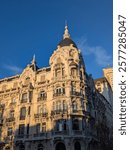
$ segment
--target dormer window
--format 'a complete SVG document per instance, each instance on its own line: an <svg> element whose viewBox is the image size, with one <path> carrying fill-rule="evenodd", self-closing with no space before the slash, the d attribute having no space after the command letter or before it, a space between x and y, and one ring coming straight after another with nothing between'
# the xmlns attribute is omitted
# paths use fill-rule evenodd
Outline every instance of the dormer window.
<svg viewBox="0 0 130 150"><path fill-rule="evenodd" d="M41 75L40 81L42 82L45 81L45 75Z"/></svg>
<svg viewBox="0 0 130 150"><path fill-rule="evenodd" d="M56 77L60 77L61 75L61 69L56 69L56 75L55 73Z"/></svg>
<svg viewBox="0 0 130 150"><path fill-rule="evenodd" d="M25 85L30 83L30 77L26 77L25 81Z"/></svg>

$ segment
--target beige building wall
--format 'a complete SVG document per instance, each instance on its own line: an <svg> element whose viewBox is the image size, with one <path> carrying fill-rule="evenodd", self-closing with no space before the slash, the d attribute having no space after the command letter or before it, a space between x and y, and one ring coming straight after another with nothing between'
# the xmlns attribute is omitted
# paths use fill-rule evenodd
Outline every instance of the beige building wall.
<svg viewBox="0 0 130 150"><path fill-rule="evenodd" d="M113 68L109 67L110 68L104 68L103 71L104 76L108 81L113 91Z"/></svg>
<svg viewBox="0 0 130 150"><path fill-rule="evenodd" d="M35 55L30 64L27 65L21 74L11 77L5 78L0 80L0 128L1 130L0 135L1 139L0 140L6 143L2 150L10 149L11 150L41 150L38 146L43 146L42 150L59 150L58 146L64 150L64 145L66 148L66 150L76 150L76 147L81 147L77 149L80 150L97 150L98 145L96 134L96 129L94 125L90 127L89 122L96 120L96 114L90 115L92 114L90 111L95 106L96 102L90 102L94 99L93 95L96 95L94 86L93 79L89 77L86 73L84 64L81 53L74 42L71 40L68 30L66 25L62 41L58 44L57 48L53 53L49 61L49 67L39 69L36 62ZM104 109L99 112L104 114ZM99 102L102 103L102 108L104 108L103 102ZM89 109L89 104L91 105L91 109ZM93 139L96 139L93 144ZM96 110L91 112L97 112Z"/></svg>

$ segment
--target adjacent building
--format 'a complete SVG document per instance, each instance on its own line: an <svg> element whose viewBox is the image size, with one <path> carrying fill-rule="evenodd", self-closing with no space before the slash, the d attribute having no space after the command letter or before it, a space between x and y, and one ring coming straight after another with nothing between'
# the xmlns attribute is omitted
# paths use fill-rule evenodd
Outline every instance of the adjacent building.
<svg viewBox="0 0 130 150"><path fill-rule="evenodd" d="M95 87L95 83L91 75L88 75L85 69L85 66L82 55L76 45L71 38L66 25L63 38L50 58L49 63L49 67L43 68L38 68L35 57L34 56L30 64L28 64L21 74L6 78L0 80L0 149L5 150L112 150L112 97L108 96L109 91L105 90L106 97ZM108 80L102 79L106 82Z"/></svg>

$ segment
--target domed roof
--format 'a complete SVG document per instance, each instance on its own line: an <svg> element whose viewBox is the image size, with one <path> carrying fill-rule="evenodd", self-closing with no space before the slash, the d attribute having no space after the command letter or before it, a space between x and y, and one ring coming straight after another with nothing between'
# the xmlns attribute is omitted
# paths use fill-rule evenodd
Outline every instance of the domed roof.
<svg viewBox="0 0 130 150"><path fill-rule="evenodd" d="M69 38L64 38L66 39L61 40L59 44L57 44L61 47L66 46L70 46L71 44L76 48L77 48L76 44Z"/></svg>
<svg viewBox="0 0 130 150"><path fill-rule="evenodd" d="M65 29L63 37L63 41L62 39L58 45L61 47L68 46L70 46L71 44L76 48L77 48L76 44L72 41L74 40L71 40L70 35L68 30L68 26L66 24Z"/></svg>

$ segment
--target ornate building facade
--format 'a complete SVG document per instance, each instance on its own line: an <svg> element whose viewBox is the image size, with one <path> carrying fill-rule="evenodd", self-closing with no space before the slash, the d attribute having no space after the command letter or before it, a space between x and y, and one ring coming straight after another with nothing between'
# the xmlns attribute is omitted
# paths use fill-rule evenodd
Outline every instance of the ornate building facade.
<svg viewBox="0 0 130 150"><path fill-rule="evenodd" d="M65 27L63 38L50 58L49 62L50 66L45 68L38 68L38 67L34 56L31 63L23 71L20 75L18 75L6 78L0 80L0 149L5 150L103 150L112 149L112 105L95 87L95 83L91 76L86 73L84 61L81 53L70 37L67 26Z"/></svg>

